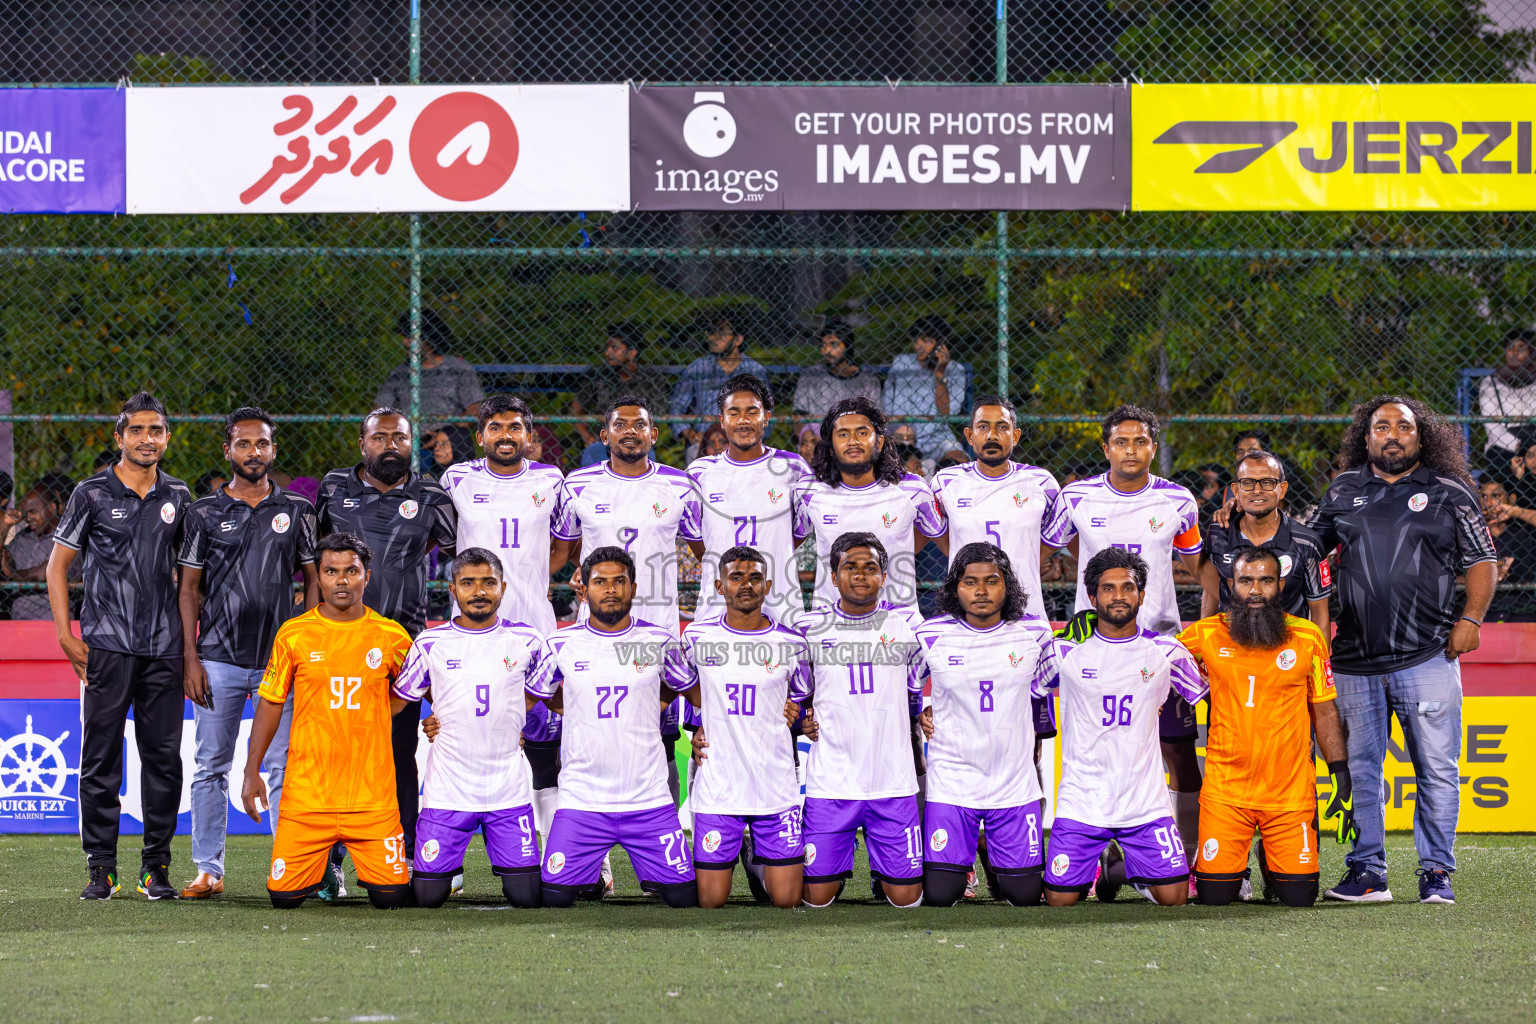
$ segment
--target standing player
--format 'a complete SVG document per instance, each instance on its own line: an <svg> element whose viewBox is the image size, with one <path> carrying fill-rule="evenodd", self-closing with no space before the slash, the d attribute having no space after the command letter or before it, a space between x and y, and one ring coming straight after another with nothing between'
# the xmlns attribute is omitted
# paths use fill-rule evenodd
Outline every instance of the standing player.
<svg viewBox="0 0 1536 1024"><path fill-rule="evenodd" d="M570 555L570 543L551 534L552 524L558 521L565 494L563 475L557 467L525 459L525 449L534 432L533 416L526 403L512 395L494 394L480 404L476 437L485 458L451 465L443 473L439 483L450 496L457 516L456 551L476 547L496 553L505 570L506 594L499 615L508 621L525 623L545 635L553 632L557 623L548 595L551 574L564 567Z"/></svg>
<svg viewBox="0 0 1536 1024"><path fill-rule="evenodd" d="M363 461L354 467L332 470L322 481L317 502L319 534L346 532L361 538L370 548L379 567L367 592L366 606L400 624L412 638L424 628L427 611L427 556L436 545L441 559L451 557L456 538L456 515L452 500L433 477L412 471L413 436L410 421L396 409L375 409L364 418L359 443ZM408 852L413 850L419 795L416 756L420 703L393 718L392 744L398 804Z"/></svg>
<svg viewBox="0 0 1536 1024"><path fill-rule="evenodd" d="M1105 417L1101 427L1102 449L1110 465L1107 473L1066 484L1058 499L1051 522L1046 525L1043 543L1056 547L1072 544L1080 566L1076 612L1090 611L1094 605L1092 590L1086 584L1086 564L1099 552L1115 547L1141 556L1148 567L1140 626L1170 637L1182 628L1172 571L1172 559L1177 556L1192 575L1200 577L1202 544L1196 499L1186 488L1149 473L1158 449L1159 424L1153 413L1135 406L1122 405ZM1174 689L1158 721L1163 755L1172 784L1175 814L1191 866L1194 858L1193 841L1198 834L1200 773L1195 744L1198 732L1194 710ZM1118 863L1105 873L1118 878Z"/></svg>
<svg viewBox="0 0 1536 1024"><path fill-rule="evenodd" d="M522 908L539 905L539 850L527 764L519 744L527 706L537 701L525 694L525 680L537 675L545 647L537 630L498 617L507 588L499 556L481 547L461 548L450 568L452 594L459 613L448 623L428 629L418 637L392 690L397 698L418 702L429 693L439 728L428 755L411 882L419 906L440 907L449 896L471 838L477 830L484 836L487 855L509 902Z"/></svg>
<svg viewBox="0 0 1536 1024"><path fill-rule="evenodd" d="M409 705L391 694L390 685L399 675L412 640L402 627L363 604L373 556L366 543L352 534L327 535L317 543L320 606L286 621L277 634L253 718L242 792L244 808L255 821L269 800L259 769L292 692L294 703L282 812L277 825L267 888L274 907L295 908L312 894L328 901L337 897L337 874L328 870L332 846L344 842L351 853L359 881L376 908L396 908L410 903L408 856L401 830L390 741L390 717Z"/></svg>
<svg viewBox="0 0 1536 1024"><path fill-rule="evenodd" d="M169 883L168 870L182 782L181 740L183 728L183 624L178 610L175 559L191 494L184 483L159 469L170 439L165 405L144 391L124 402L113 434L122 456L76 487L57 527L46 573L50 606L61 648L84 685L81 700L82 731L79 776L80 832L90 878L80 899L109 899L119 888L116 863L126 715L132 706L140 761L144 832L137 888L151 900L175 899L178 891ZM75 557L83 552L84 593L80 638L71 629L69 574Z"/></svg>
<svg viewBox="0 0 1536 1024"><path fill-rule="evenodd" d="M969 543L957 551L938 599L940 615L917 625L916 634L932 680L930 708L924 713L925 729L931 723L924 816L923 892L926 903L950 907L964 895L983 825L987 832L982 860L996 897L1018 906L1040 903L1043 867L1043 794L1033 757L1036 733L1043 725L1050 730L1049 703L1041 700L1042 722L1032 699L1054 675L1050 622L1026 610L1026 598L1007 555L993 544Z"/></svg>
<svg viewBox="0 0 1536 1024"><path fill-rule="evenodd" d="M184 693L194 704L197 770L192 783L192 847L198 875L182 889L181 898L206 898L222 893L229 801L228 782L242 711L259 686L278 629L295 611L292 581L296 570L305 581L304 610L314 608L318 600L315 565L316 515L309 501L280 487L269 477L276 455L274 420L261 409L245 406L226 417L224 453L231 467L231 482L189 506L178 564L181 569L179 599L182 621L200 625L184 631ZM289 702L267 758L272 828L278 815L292 706Z"/></svg>
<svg viewBox="0 0 1536 1024"><path fill-rule="evenodd" d="M555 907L570 906L581 894L601 887L601 860L615 843L625 848L643 888L673 907L697 906L697 887L684 833L668 787L666 756L657 739L658 710L676 698L675 685L685 685L680 646L672 630L631 616L636 590L634 561L621 547L603 546L591 550L581 567L590 615L586 621L557 631L551 636L537 673L528 678L527 691L563 712L562 764L559 806L550 829L541 877L543 904Z"/></svg>
<svg viewBox="0 0 1536 1024"><path fill-rule="evenodd" d="M766 578L779 583L768 596L766 610L779 624L792 625L804 608L793 551L808 531L797 511L801 485L810 477L809 467L798 454L765 447L763 440L772 425L773 398L767 385L757 377L740 373L723 383L716 397L720 425L729 443L725 452L696 460L687 470L702 500L702 577L696 620L722 615L726 602L716 586L719 554L735 546L751 546L766 557Z"/></svg>
<svg viewBox="0 0 1536 1024"><path fill-rule="evenodd" d="M857 829L863 828L871 874L893 906L908 908L921 905L923 890L922 832L917 801L918 784L912 753L912 719L919 708L927 671L914 630L915 611L880 600L889 565L887 552L875 534L843 533L832 544L828 560L840 596L836 604L814 606L801 621L813 661L812 692L820 737L811 749L806 771L804 814L805 902L812 907L827 907L839 896L852 873Z"/></svg>
<svg viewBox="0 0 1536 1024"><path fill-rule="evenodd" d="M1189 869L1178 826L1173 818L1157 743L1159 713L1171 688L1192 703L1207 693L1197 666L1176 639L1138 626L1138 613L1148 580L1148 567L1141 555L1110 546L1094 555L1083 568L1096 616L1091 632L1081 643L1065 638L1052 640L1058 669L1059 713L1063 737L1062 776L1058 789L1045 878L1046 902L1054 907L1074 904L1090 890L1101 854L1111 840L1121 845L1128 881L1160 905L1183 905L1188 899Z"/></svg>
<svg viewBox="0 0 1536 1024"><path fill-rule="evenodd" d="M622 394L609 403L600 437L610 450L609 461L574 471L566 481L567 496L560 518L552 527L554 538L575 542L571 557L603 547L618 547L634 561L638 575L630 578L636 589L634 604L645 619L677 634L680 628L677 577L677 539L686 540L696 555L702 555L699 498L693 483L684 471L652 462L648 455L658 438L651 411L638 397ZM587 621L591 605L585 603L578 613L578 622ZM572 581L580 587L582 577Z"/></svg>
<svg viewBox="0 0 1536 1024"><path fill-rule="evenodd" d="M1218 513L1207 541L1208 556L1203 565L1202 615L1208 617L1233 607L1234 553L1248 546L1262 545L1276 552L1280 560L1281 578L1286 584L1278 594L1285 614L1310 618L1324 637L1329 635L1330 568L1316 533L1281 510L1289 488L1284 467L1278 457L1264 450L1247 450L1239 457L1234 469L1235 500Z"/></svg>
<svg viewBox="0 0 1536 1024"><path fill-rule="evenodd" d="M975 461L941 470L934 477L934 492L949 522L949 551L974 543L992 543L1003 550L1017 573L1031 615L1046 617L1040 577L1042 554L1054 550L1041 544L1042 526L1050 522L1060 490L1054 475L1039 467L1012 461L1011 455L1020 438L1014 405L1005 397L990 395L978 398L972 408L970 425L964 431L968 443L977 456Z"/></svg>
<svg viewBox="0 0 1536 1024"><path fill-rule="evenodd" d="M801 844L801 810L792 736L784 717L785 702L804 698L810 670L805 638L762 612L772 587L768 556L750 547L732 547L721 555L714 587L725 603L724 614L695 621L682 637L687 681L678 683L689 703L701 709L708 742L700 740L699 769L689 785L693 812L694 859L701 907L722 907L729 897L734 864L742 850L744 831L751 829L753 861L763 869L763 884L776 907L797 907L801 901L804 854Z"/></svg>
<svg viewBox="0 0 1536 1024"><path fill-rule="evenodd" d="M1312 739L1313 729L1333 780L1327 817L1342 814L1335 836L1340 843L1354 836L1352 785L1324 634L1313 622L1285 613L1280 553L1265 546L1247 546L1234 551L1231 566L1234 602L1226 613L1200 619L1178 637L1202 668L1210 687L1210 714L1196 884L1202 904L1227 905L1239 896L1254 830L1261 834L1260 865L1266 891L1288 906L1312 906L1318 897L1320 861Z"/></svg>
<svg viewBox="0 0 1536 1024"><path fill-rule="evenodd" d="M824 417L812 462L812 477L803 483L798 510L815 536L817 581L813 602L830 606L841 598L834 573L828 574L832 547L841 535L857 532L873 534L889 555L881 574L890 573L883 597L894 605L916 609L917 600L915 553L924 540L931 540L947 553L947 523L942 510L925 480L903 470L887 431L888 421L877 405L861 395L836 402Z"/></svg>

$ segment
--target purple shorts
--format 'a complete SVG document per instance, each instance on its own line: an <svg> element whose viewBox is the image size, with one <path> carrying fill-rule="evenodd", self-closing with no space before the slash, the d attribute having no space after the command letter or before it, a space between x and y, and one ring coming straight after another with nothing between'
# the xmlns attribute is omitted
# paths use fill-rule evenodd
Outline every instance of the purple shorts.
<svg viewBox="0 0 1536 1024"><path fill-rule="evenodd" d="M867 800L853 800L807 797L804 808L805 882L810 883L827 882L851 877L854 858L856 829L863 827L871 874L876 878L895 885L920 884L922 876L922 833L915 795Z"/></svg>
<svg viewBox="0 0 1536 1024"><path fill-rule="evenodd" d="M1043 800L1013 807L997 809L975 809L929 800L924 808L924 866L969 873L975 863L980 827L985 824L987 863L997 873L1014 875L1035 874L1043 870L1042 824L1043 818Z"/></svg>
<svg viewBox="0 0 1536 1024"><path fill-rule="evenodd" d="M615 844L622 846L642 884L659 889L682 886L695 881L686 841L675 807L669 804L646 811L604 812L563 809L557 810L550 826L541 876L542 885L555 889L572 890L585 888L600 882L602 860Z"/></svg>
<svg viewBox="0 0 1536 1024"><path fill-rule="evenodd" d="M1125 828L1099 827L1060 817L1055 818L1049 837L1049 854L1044 883L1047 890L1087 892L1095 877L1100 855L1111 840L1118 842L1124 855L1128 882L1150 885L1161 885L1185 882L1189 876L1182 840L1173 818L1165 816L1142 825Z"/></svg>
<svg viewBox="0 0 1536 1024"><path fill-rule="evenodd" d="M695 814L693 823L694 861L696 869L733 870L742 845L744 828L752 830L752 853L754 864L779 866L803 864L801 809L792 807L776 815L737 815Z"/></svg>
<svg viewBox="0 0 1536 1024"><path fill-rule="evenodd" d="M1190 741L1198 738L1198 728L1195 710L1191 704L1176 692L1170 692L1161 709L1159 720L1159 730L1160 740L1167 743Z"/></svg>
<svg viewBox="0 0 1536 1024"><path fill-rule="evenodd" d="M488 856L494 872L499 875L536 872L541 860L531 804L507 809L481 812L467 812L430 808L421 810L417 819L416 848L411 874L431 878L450 878L462 871L465 852L471 838L477 830L483 833Z"/></svg>

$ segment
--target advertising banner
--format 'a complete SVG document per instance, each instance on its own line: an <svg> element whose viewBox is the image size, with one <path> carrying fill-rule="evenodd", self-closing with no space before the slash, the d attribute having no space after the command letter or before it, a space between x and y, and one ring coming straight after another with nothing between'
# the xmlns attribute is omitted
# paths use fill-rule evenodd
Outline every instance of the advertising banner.
<svg viewBox="0 0 1536 1024"><path fill-rule="evenodd" d="M1385 84L1372 85L1149 85L1132 88L1134 181L1132 203L1136 210L1536 210L1532 131L1536 85L1473 85Z"/></svg>
<svg viewBox="0 0 1536 1024"><path fill-rule="evenodd" d="M638 89L630 98L631 198L636 210L933 210L1124 209L1130 199L1129 97L1119 86L806 87L659 87Z"/></svg>
<svg viewBox="0 0 1536 1024"><path fill-rule="evenodd" d="M122 213L125 209L125 92L118 89L0 88L0 213Z"/></svg>
<svg viewBox="0 0 1536 1024"><path fill-rule="evenodd" d="M624 85L504 85L492 86L179 87L130 89L127 100L127 208L130 213L260 213L627 210L628 109Z"/></svg>

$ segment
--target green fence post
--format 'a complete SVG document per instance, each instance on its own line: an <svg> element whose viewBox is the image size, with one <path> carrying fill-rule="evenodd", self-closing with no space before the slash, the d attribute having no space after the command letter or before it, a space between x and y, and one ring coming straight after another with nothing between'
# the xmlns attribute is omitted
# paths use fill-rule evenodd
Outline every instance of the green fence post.
<svg viewBox="0 0 1536 1024"><path fill-rule="evenodd" d="M997 394L1009 397L1010 372L1009 349L1009 251L1008 242L1009 218L1006 211L997 211L995 216L997 275L996 315L997 319ZM1007 84L1007 0L997 0L995 33L996 59L995 78L997 85Z"/></svg>

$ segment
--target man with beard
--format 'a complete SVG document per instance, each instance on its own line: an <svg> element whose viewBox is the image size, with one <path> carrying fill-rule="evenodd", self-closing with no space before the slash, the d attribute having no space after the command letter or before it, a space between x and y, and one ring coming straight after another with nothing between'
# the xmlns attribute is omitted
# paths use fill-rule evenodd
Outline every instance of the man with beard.
<svg viewBox="0 0 1536 1024"><path fill-rule="evenodd" d="M81 899L109 899L119 888L116 861L126 715L132 705L140 760L144 831L138 889L153 901L178 897L167 876L182 781L182 622L176 599L175 558L191 493L185 484L158 468L168 445L170 423L163 403L142 391L123 404L113 433L122 457L76 486L54 534L54 546L46 572L49 600L59 642L76 675L84 682L79 777L80 830L90 878ZM71 565L82 552L84 589L80 637L72 633L68 581Z"/></svg>
<svg viewBox="0 0 1536 1024"><path fill-rule="evenodd" d="M303 574L306 611L318 601L315 564L316 513L309 501L280 487L270 476L276 455L273 418L259 408L243 407L226 417L224 453L232 470L229 483L189 506L178 563L181 569L179 599L182 622L199 624L198 630L184 629L184 693L194 706L197 769L192 784L192 847L198 874L181 892L182 898L207 898L224 892L224 859L229 805L228 780L243 708L258 688L279 627L296 611L292 582L295 572ZM269 827L276 828L292 711L291 699L286 705L264 765L270 793Z"/></svg>
<svg viewBox="0 0 1536 1024"><path fill-rule="evenodd" d="M799 509L808 530L815 532L817 581L812 604L832 607L840 598L833 573L828 572L834 540L845 533L870 533L879 539L888 557L888 572L882 597L894 605L915 610L917 603L915 551L930 539L948 554L947 521L928 484L921 477L903 471L882 410L867 398L853 397L835 403L822 421L810 477L802 482Z"/></svg>
<svg viewBox="0 0 1536 1024"><path fill-rule="evenodd" d="M456 541L457 522L453 501L433 477L411 471L413 436L411 423L398 409L380 408L364 417L359 442L363 462L353 467L332 470L321 482L317 503L320 536L346 532L361 537L372 551L374 568L364 601L368 607L400 624L413 639L424 628L427 611L427 556L436 545L440 558L451 558ZM416 753L420 706L419 700L392 718L392 743L400 816L408 854L413 852L419 793Z"/></svg>
<svg viewBox="0 0 1536 1024"><path fill-rule="evenodd" d="M1012 461L1011 455L1020 438L1014 405L1006 397L990 395L977 398L971 413L971 424L963 430L967 441L977 456L975 461L943 469L934 478L933 489L949 521L951 552L971 543L990 543L1002 549L1008 556L1026 596L1029 614L1045 617L1040 568L1042 557L1055 549L1041 544L1042 524L1051 521L1060 488L1054 476L1046 469Z"/></svg>
<svg viewBox="0 0 1536 1024"><path fill-rule="evenodd" d="M1339 710L1347 732L1350 771L1360 783L1356 812L1360 836L1347 860L1348 872L1326 896L1347 901L1388 901L1381 787L1392 715L1402 724L1416 779L1415 826L1421 902L1454 903L1450 877L1456 866L1453 848L1460 802L1461 684L1459 657L1479 647L1481 625L1495 590L1497 555L1466 465L1465 442L1458 428L1413 399L1382 395L1356 406L1340 447L1343 471L1333 480L1311 524L1326 551L1340 549L1336 576L1341 612L1333 647ZM1465 575L1465 605L1457 612L1457 576Z"/></svg>
<svg viewBox="0 0 1536 1024"><path fill-rule="evenodd" d="M1267 546L1244 546L1234 553L1231 564L1233 601L1227 612L1196 621L1178 637L1202 668L1210 689L1210 710L1196 875L1197 892L1204 905L1226 905L1238 898L1248 866L1249 846L1256 829L1262 838L1259 859L1266 897L1273 894L1286 906L1313 906L1318 896L1320 861L1312 732L1330 771L1332 790L1324 817L1338 819L1334 837L1341 843L1354 838L1352 784L1325 637L1318 625L1285 612L1280 554Z"/></svg>
<svg viewBox="0 0 1536 1024"><path fill-rule="evenodd" d="M1139 627L1137 618L1147 586L1148 566L1140 555L1115 546L1097 552L1084 566L1084 581L1096 612L1089 632L1083 639L1055 638L1050 642L1059 673L1046 684L1059 692L1059 717L1063 734L1062 763L1044 885L1049 906L1075 905L1092 887L1101 854L1112 840L1122 848L1127 881L1159 905L1183 905L1188 899L1189 868L1159 754L1159 715L1171 690L1192 704L1206 696L1206 687L1188 651L1173 637Z"/></svg>

